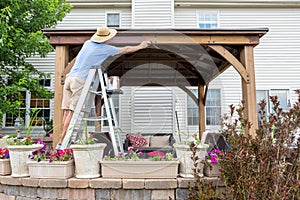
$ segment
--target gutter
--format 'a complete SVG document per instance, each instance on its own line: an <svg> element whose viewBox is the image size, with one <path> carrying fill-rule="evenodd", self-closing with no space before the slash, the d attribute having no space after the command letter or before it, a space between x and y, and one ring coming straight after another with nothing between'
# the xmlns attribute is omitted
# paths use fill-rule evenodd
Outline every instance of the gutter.
<svg viewBox="0 0 300 200"><path fill-rule="evenodd" d="M175 7L185 7L194 8L199 7L203 8L207 7L214 8L222 7L235 8L283 8L291 8L300 7L300 1L298 0L286 0L288 1L280 0L275 1L261 0L233 0L229 1L223 0L215 0L207 1L209 0L189 1L179 0L174 3Z"/></svg>

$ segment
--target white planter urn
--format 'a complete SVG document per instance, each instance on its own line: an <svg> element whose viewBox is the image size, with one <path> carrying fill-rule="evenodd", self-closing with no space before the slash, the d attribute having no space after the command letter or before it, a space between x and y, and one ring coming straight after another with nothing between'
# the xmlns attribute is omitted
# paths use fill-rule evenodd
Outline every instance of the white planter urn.
<svg viewBox="0 0 300 200"><path fill-rule="evenodd" d="M178 158L180 162L179 171L179 176L186 178L192 178L194 177L193 166L194 166L193 162L191 158L192 154L192 152L190 149L189 145L181 144L174 144L174 147L176 152L177 158ZM208 144L201 144L197 146L197 153L199 160L198 167L201 173L197 174L201 177L203 176L203 170L204 164L200 161L204 160L207 153L207 150L209 146Z"/></svg>
<svg viewBox="0 0 300 200"><path fill-rule="evenodd" d="M27 164L28 159L28 155L32 153L32 152L42 148L45 145L41 144L34 144L30 145L9 145L7 148L9 149L10 155L10 161L12 173L11 174L12 177L25 177L29 176L29 170Z"/></svg>
<svg viewBox="0 0 300 200"><path fill-rule="evenodd" d="M98 143L94 144L89 144L85 145L73 144L69 147L73 150L73 154L75 162L75 177L78 178L95 178L100 176L100 163L99 163L102 159L104 150L107 144L103 143Z"/></svg>

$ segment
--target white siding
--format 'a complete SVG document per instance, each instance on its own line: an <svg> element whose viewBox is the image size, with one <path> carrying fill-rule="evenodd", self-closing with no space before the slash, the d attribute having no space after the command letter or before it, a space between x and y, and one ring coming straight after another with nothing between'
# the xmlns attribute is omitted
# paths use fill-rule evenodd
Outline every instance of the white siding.
<svg viewBox="0 0 300 200"><path fill-rule="evenodd" d="M174 115L173 98L172 89L164 87L136 87L132 92L132 132L151 133L173 133L173 119Z"/></svg>
<svg viewBox="0 0 300 200"><path fill-rule="evenodd" d="M300 33L300 14L299 9L224 9L220 11L220 24L222 28L229 28L268 27L269 31L261 40L260 44L254 49L255 53L256 83L257 89L290 89L292 90L300 88L300 47L299 49L300 39L299 37ZM292 102L296 101L295 95L293 95Z"/></svg>
<svg viewBox="0 0 300 200"><path fill-rule="evenodd" d="M254 48L255 57L256 83L257 89L290 89L291 92L296 89L300 88L300 47L299 49L300 39L299 37L300 33L300 14L299 9L283 8L278 8L274 9L268 8L249 8L245 9L219 8L215 9L211 8L203 8L203 10L214 10L219 11L220 28L231 28L235 29L246 28L255 28L266 27L270 29L266 35L262 37L258 46ZM222 94L222 113L229 113L228 105L232 104L237 105L240 101L242 97L241 90L241 81L239 75L232 67L210 84L209 87L217 87L215 81L221 82ZM186 27L186 23L197 28L196 19L196 13L202 8L175 8L175 27ZM297 100L297 96L292 93L291 98L292 103Z"/></svg>
<svg viewBox="0 0 300 200"><path fill-rule="evenodd" d="M146 0L148 1L142 0L132 0L132 13L133 19L132 26L136 28L169 28L173 27L173 11L174 7L173 4L173 0Z"/></svg>
<svg viewBox="0 0 300 200"><path fill-rule="evenodd" d="M180 8L175 8L174 12L175 14L174 18L175 22L175 28L193 28L197 27L197 14L196 9Z"/></svg>
<svg viewBox="0 0 300 200"><path fill-rule="evenodd" d="M100 26L104 26L106 24L105 19L106 12L117 12L121 14L121 28L127 28L131 27L131 9L129 8L118 8L120 9L114 8L115 9L107 8L101 8L95 7L97 8L73 8L71 11L62 21L58 23L57 28L83 29L89 28L96 28Z"/></svg>

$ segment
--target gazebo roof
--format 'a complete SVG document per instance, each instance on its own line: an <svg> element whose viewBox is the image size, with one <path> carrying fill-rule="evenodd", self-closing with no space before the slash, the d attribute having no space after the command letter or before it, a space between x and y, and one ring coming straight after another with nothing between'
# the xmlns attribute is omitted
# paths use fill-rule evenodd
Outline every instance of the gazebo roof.
<svg viewBox="0 0 300 200"><path fill-rule="evenodd" d="M135 45L144 40L149 40L153 42L147 49L141 50L135 53L123 55L118 57L112 57L103 64L107 69L109 75L121 76L122 86L147 85L186 86L196 86L199 84L206 85L235 62L239 60L240 55L246 45L256 46L259 42L259 38L263 36L268 30L267 28L260 28L258 29L176 29L172 30L158 29L118 29L118 35L108 42L114 46ZM50 37L50 41L52 45L70 45L70 57L72 58L76 56L83 43L95 33L95 29L83 30L51 29L47 29L43 32ZM240 67L236 66L243 79L247 81L247 72Z"/></svg>

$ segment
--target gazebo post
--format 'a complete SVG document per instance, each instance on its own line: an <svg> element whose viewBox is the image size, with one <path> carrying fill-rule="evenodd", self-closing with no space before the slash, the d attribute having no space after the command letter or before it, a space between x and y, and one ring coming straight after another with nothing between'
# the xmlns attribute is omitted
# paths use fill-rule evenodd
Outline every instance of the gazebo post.
<svg viewBox="0 0 300 200"><path fill-rule="evenodd" d="M204 91L204 85L198 83L198 113L199 119L198 117L199 123L199 138L202 139L202 135L205 130L205 106Z"/></svg>
<svg viewBox="0 0 300 200"><path fill-rule="evenodd" d="M248 84L243 78L242 81L242 94L244 102L245 110L245 116L249 121L252 125L250 129L246 129L244 133L250 134L253 136L257 135L256 134L256 130L258 127L258 118L257 114L256 97L256 91L255 76L254 61L254 57L253 46L251 45L245 45L243 50L240 52L241 61L249 75L248 80L249 80Z"/></svg>
<svg viewBox="0 0 300 200"><path fill-rule="evenodd" d="M63 91L63 86L60 81L60 79L68 62L69 58L69 46L67 45L57 45L56 48L56 56L55 79L55 83L54 104L54 118L53 122L54 122L53 146L55 147L59 139L62 129L63 110L61 108L62 99Z"/></svg>

